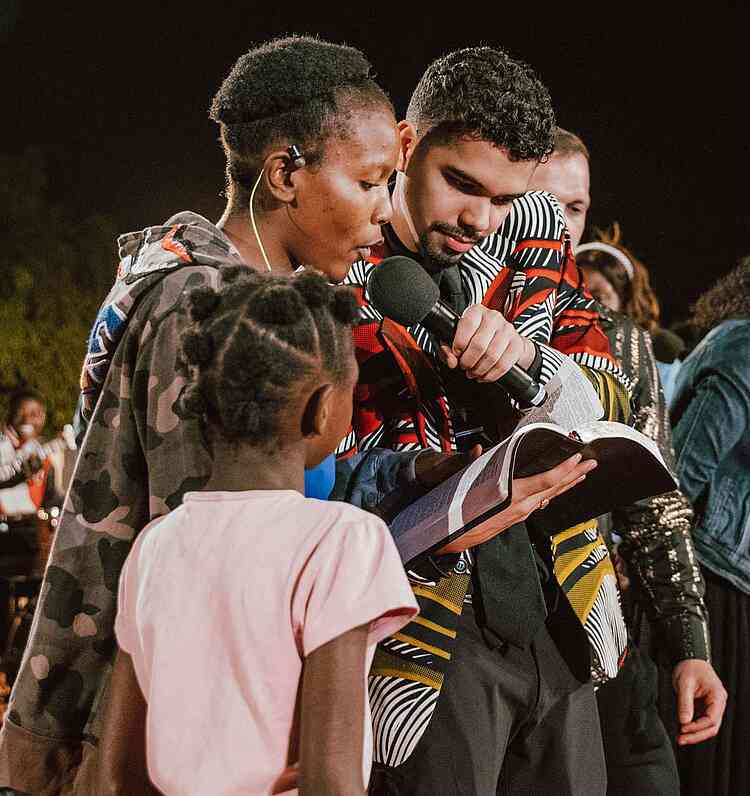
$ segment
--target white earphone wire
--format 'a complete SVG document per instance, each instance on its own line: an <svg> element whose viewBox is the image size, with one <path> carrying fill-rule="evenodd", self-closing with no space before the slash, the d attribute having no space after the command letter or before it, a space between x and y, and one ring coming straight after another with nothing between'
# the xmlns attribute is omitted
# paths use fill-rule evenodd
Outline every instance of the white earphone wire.
<svg viewBox="0 0 750 796"><path fill-rule="evenodd" d="M251 192L249 206L251 223L254 234L264 260L266 267L270 273L272 269L260 236L257 227L254 215L254 210L253 206L255 194L263 175L263 169L261 169Z"/></svg>

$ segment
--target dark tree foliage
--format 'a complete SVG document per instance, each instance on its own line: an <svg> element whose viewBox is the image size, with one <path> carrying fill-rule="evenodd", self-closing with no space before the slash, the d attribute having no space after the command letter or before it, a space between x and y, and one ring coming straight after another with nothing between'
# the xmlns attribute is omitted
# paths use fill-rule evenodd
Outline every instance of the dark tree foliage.
<svg viewBox="0 0 750 796"><path fill-rule="evenodd" d="M0 217L3 221L3 238L0 250L0 420L5 420L10 392L21 383L37 389L47 401L47 434L55 435L72 417L77 397L79 376L89 330L98 308L113 280L116 267L115 230L111 220L94 215L80 222L69 218L63 209L50 203L44 159L39 151L29 149L20 156L0 155Z"/></svg>

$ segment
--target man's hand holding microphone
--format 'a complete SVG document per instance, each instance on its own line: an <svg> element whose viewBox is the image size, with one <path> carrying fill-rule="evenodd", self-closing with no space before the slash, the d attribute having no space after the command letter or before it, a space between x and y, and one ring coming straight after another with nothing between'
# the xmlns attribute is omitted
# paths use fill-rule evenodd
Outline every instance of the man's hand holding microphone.
<svg viewBox="0 0 750 796"><path fill-rule="evenodd" d="M439 340L441 358L450 369L461 368L468 378L488 384L488 401L497 384L522 406L541 405L546 399L546 392L526 372L536 358L536 348L532 341L521 336L501 313L480 305L469 306L461 317L440 298L438 288L421 265L407 257L388 257L373 271L368 284L368 292L373 306L383 315L405 326L421 323ZM504 510L442 548L439 553L457 553L484 542L513 525L524 520L534 511L545 508L554 497L577 485L597 466L594 460L582 461L580 454L576 454L553 469L533 476L512 480L512 503ZM415 463L416 478L421 487L429 490L466 466L483 453L481 446L477 445L465 453L421 452Z"/></svg>

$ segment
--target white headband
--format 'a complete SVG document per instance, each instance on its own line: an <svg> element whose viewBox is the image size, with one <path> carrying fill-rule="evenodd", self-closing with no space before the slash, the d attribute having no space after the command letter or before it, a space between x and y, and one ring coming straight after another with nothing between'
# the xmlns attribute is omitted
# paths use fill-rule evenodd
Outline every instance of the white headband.
<svg viewBox="0 0 750 796"><path fill-rule="evenodd" d="M606 243L596 241L579 245L574 252L575 256L586 251L601 251L610 255L622 265L626 272L629 279L632 283L634 275L634 268L632 263L628 257L619 249Z"/></svg>

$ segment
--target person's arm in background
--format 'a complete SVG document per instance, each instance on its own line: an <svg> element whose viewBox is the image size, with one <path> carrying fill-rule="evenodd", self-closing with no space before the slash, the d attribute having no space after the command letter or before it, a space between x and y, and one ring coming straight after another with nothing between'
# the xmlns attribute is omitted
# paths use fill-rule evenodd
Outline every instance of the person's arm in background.
<svg viewBox="0 0 750 796"><path fill-rule="evenodd" d="M678 719L683 726L704 713L696 700L720 705L723 687L711 664L707 613L703 598L705 586L698 566L691 534L693 513L688 499L681 491L676 490L616 510L613 514L615 528L623 540L618 549L628 567L628 572L645 598L641 602L670 660L677 699ZM623 357L626 369L638 366L637 389L634 394L634 428L655 441L666 463L673 469L671 429L649 334L634 326L625 329ZM704 738L682 731L682 743L696 743Z"/></svg>
<svg viewBox="0 0 750 796"><path fill-rule="evenodd" d="M65 497L64 492L60 492L57 487L57 473L54 462L51 462L46 474L45 492L43 500L42 506L48 510L54 507L61 508Z"/></svg>
<svg viewBox="0 0 750 796"><path fill-rule="evenodd" d="M685 659L710 660L706 608L703 600L704 584L696 559L691 533L693 513L689 500L680 489L618 509L614 513L616 531L624 538L618 549L628 565L628 570L648 599L643 602L649 618L666 647L673 666ZM634 428L655 441L667 465L674 470L671 428L649 336L641 330L637 330L636 351L624 351L625 360L639 363L638 387L634 395Z"/></svg>

